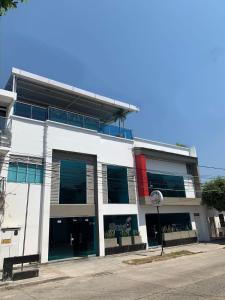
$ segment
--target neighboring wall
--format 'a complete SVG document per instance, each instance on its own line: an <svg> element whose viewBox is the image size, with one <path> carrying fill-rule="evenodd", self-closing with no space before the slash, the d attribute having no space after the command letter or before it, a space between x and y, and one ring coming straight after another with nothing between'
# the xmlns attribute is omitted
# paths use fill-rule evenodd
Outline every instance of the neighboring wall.
<svg viewBox="0 0 225 300"><path fill-rule="evenodd" d="M134 146L138 148L143 148L150 149L154 150L167 152L186 156L197 157L196 151L195 147L187 148L189 147L182 147L170 144L162 143L160 142L147 140L135 137L134 142Z"/></svg>
<svg viewBox="0 0 225 300"><path fill-rule="evenodd" d="M24 231L26 211L27 200L28 194L28 184L24 183L11 183L7 182L6 191L5 208L5 212L2 225L0 226L3 228L19 228L19 255L22 255L23 242L24 236ZM25 249L25 254L34 254L38 253L39 226L39 219L41 196L41 185L37 184L31 184L28 202L28 207L27 220L28 228L27 226Z"/></svg>

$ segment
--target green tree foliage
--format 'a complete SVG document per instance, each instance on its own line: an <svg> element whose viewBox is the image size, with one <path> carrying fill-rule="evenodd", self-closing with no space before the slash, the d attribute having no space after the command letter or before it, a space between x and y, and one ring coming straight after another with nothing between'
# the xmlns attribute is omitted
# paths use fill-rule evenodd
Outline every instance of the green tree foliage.
<svg viewBox="0 0 225 300"><path fill-rule="evenodd" d="M25 0L20 0L16 1L12 0L0 0L0 16L3 16L8 10L13 8L17 8L18 3L22 3L27 1Z"/></svg>
<svg viewBox="0 0 225 300"><path fill-rule="evenodd" d="M221 177L218 177L213 180L206 182L203 187L202 196L202 202L209 207L217 209L219 211L225 211L225 179Z"/></svg>

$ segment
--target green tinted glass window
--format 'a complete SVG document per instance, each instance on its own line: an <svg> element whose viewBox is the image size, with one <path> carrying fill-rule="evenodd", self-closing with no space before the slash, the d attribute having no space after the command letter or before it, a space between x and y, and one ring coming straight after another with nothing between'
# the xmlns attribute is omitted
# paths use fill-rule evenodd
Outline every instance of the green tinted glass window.
<svg viewBox="0 0 225 300"><path fill-rule="evenodd" d="M17 164L15 163L9 163L8 174L8 181L11 182L17 182Z"/></svg>
<svg viewBox="0 0 225 300"><path fill-rule="evenodd" d="M114 166L108 165L107 168L107 172L108 192L108 202L111 203L129 203L128 188L127 168L126 167Z"/></svg>
<svg viewBox="0 0 225 300"><path fill-rule="evenodd" d="M63 160L61 161L60 170L60 192L59 203L64 204L85 204L86 202L86 162L83 161Z"/></svg>
<svg viewBox="0 0 225 300"><path fill-rule="evenodd" d="M32 164L20 163L21 162L15 163L11 162L9 163L8 174L8 182L28 183L35 183L39 184L43 182L43 166L41 165Z"/></svg>
<svg viewBox="0 0 225 300"><path fill-rule="evenodd" d="M21 163L18 164L17 178L17 182L23 183L27 181L27 177L26 179L27 173L27 164Z"/></svg>
<svg viewBox="0 0 225 300"><path fill-rule="evenodd" d="M148 177L148 183L149 189L150 191L155 190L160 190L162 193L164 197L186 197L184 182L184 180L182 176L175 176L171 175L157 174L147 173Z"/></svg>
<svg viewBox="0 0 225 300"><path fill-rule="evenodd" d="M30 164L29 166L28 164L27 177L27 182L30 183L35 182L36 174L36 165Z"/></svg>

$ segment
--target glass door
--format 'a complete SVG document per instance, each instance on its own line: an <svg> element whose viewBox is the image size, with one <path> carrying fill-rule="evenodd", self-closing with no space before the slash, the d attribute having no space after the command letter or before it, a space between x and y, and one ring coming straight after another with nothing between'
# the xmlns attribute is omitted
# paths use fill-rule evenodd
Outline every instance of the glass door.
<svg viewBox="0 0 225 300"><path fill-rule="evenodd" d="M158 222L157 215L155 214L146 214L146 225L148 241L148 246L150 247L157 246L161 244L160 233L159 227L158 226Z"/></svg>
<svg viewBox="0 0 225 300"><path fill-rule="evenodd" d="M95 243L95 222L94 217L89 217L85 218L84 217L80 218L76 218L74 219L73 230L73 244L74 256L85 256L93 254L96 254Z"/></svg>
<svg viewBox="0 0 225 300"><path fill-rule="evenodd" d="M86 256L96 254L96 238L95 217L75 217L73 218L51 218L50 221L49 247L49 260L53 260L64 259L74 257Z"/></svg>

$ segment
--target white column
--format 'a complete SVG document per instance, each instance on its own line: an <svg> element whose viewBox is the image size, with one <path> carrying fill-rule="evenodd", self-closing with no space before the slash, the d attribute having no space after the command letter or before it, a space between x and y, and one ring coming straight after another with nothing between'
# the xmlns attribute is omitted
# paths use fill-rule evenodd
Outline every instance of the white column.
<svg viewBox="0 0 225 300"><path fill-rule="evenodd" d="M194 213L189 213L192 227L192 230L196 230L196 224L194 216Z"/></svg>
<svg viewBox="0 0 225 300"><path fill-rule="evenodd" d="M147 232L146 223L145 212L143 208L142 209L140 205L138 204L140 203L137 203L138 207L138 216L137 214L138 219L138 223L140 235L142 239L142 242L145 243L146 243L147 248L148 246L148 241ZM139 201L138 199L137 201Z"/></svg>
<svg viewBox="0 0 225 300"><path fill-rule="evenodd" d="M98 230L99 234L99 254L100 256L104 256L105 254L104 233L104 224L103 205L103 191L102 172L102 164L98 162L97 165L97 175L98 193L98 226L99 226Z"/></svg>
<svg viewBox="0 0 225 300"><path fill-rule="evenodd" d="M43 154L45 162L44 165L44 175L42 193L42 197L40 213L40 224L39 245L39 249L41 257L41 262L43 263L48 261L49 238L49 233L50 211L50 200L51 190L52 160L52 149L48 147L48 126L47 121L45 126L44 133L44 145Z"/></svg>

